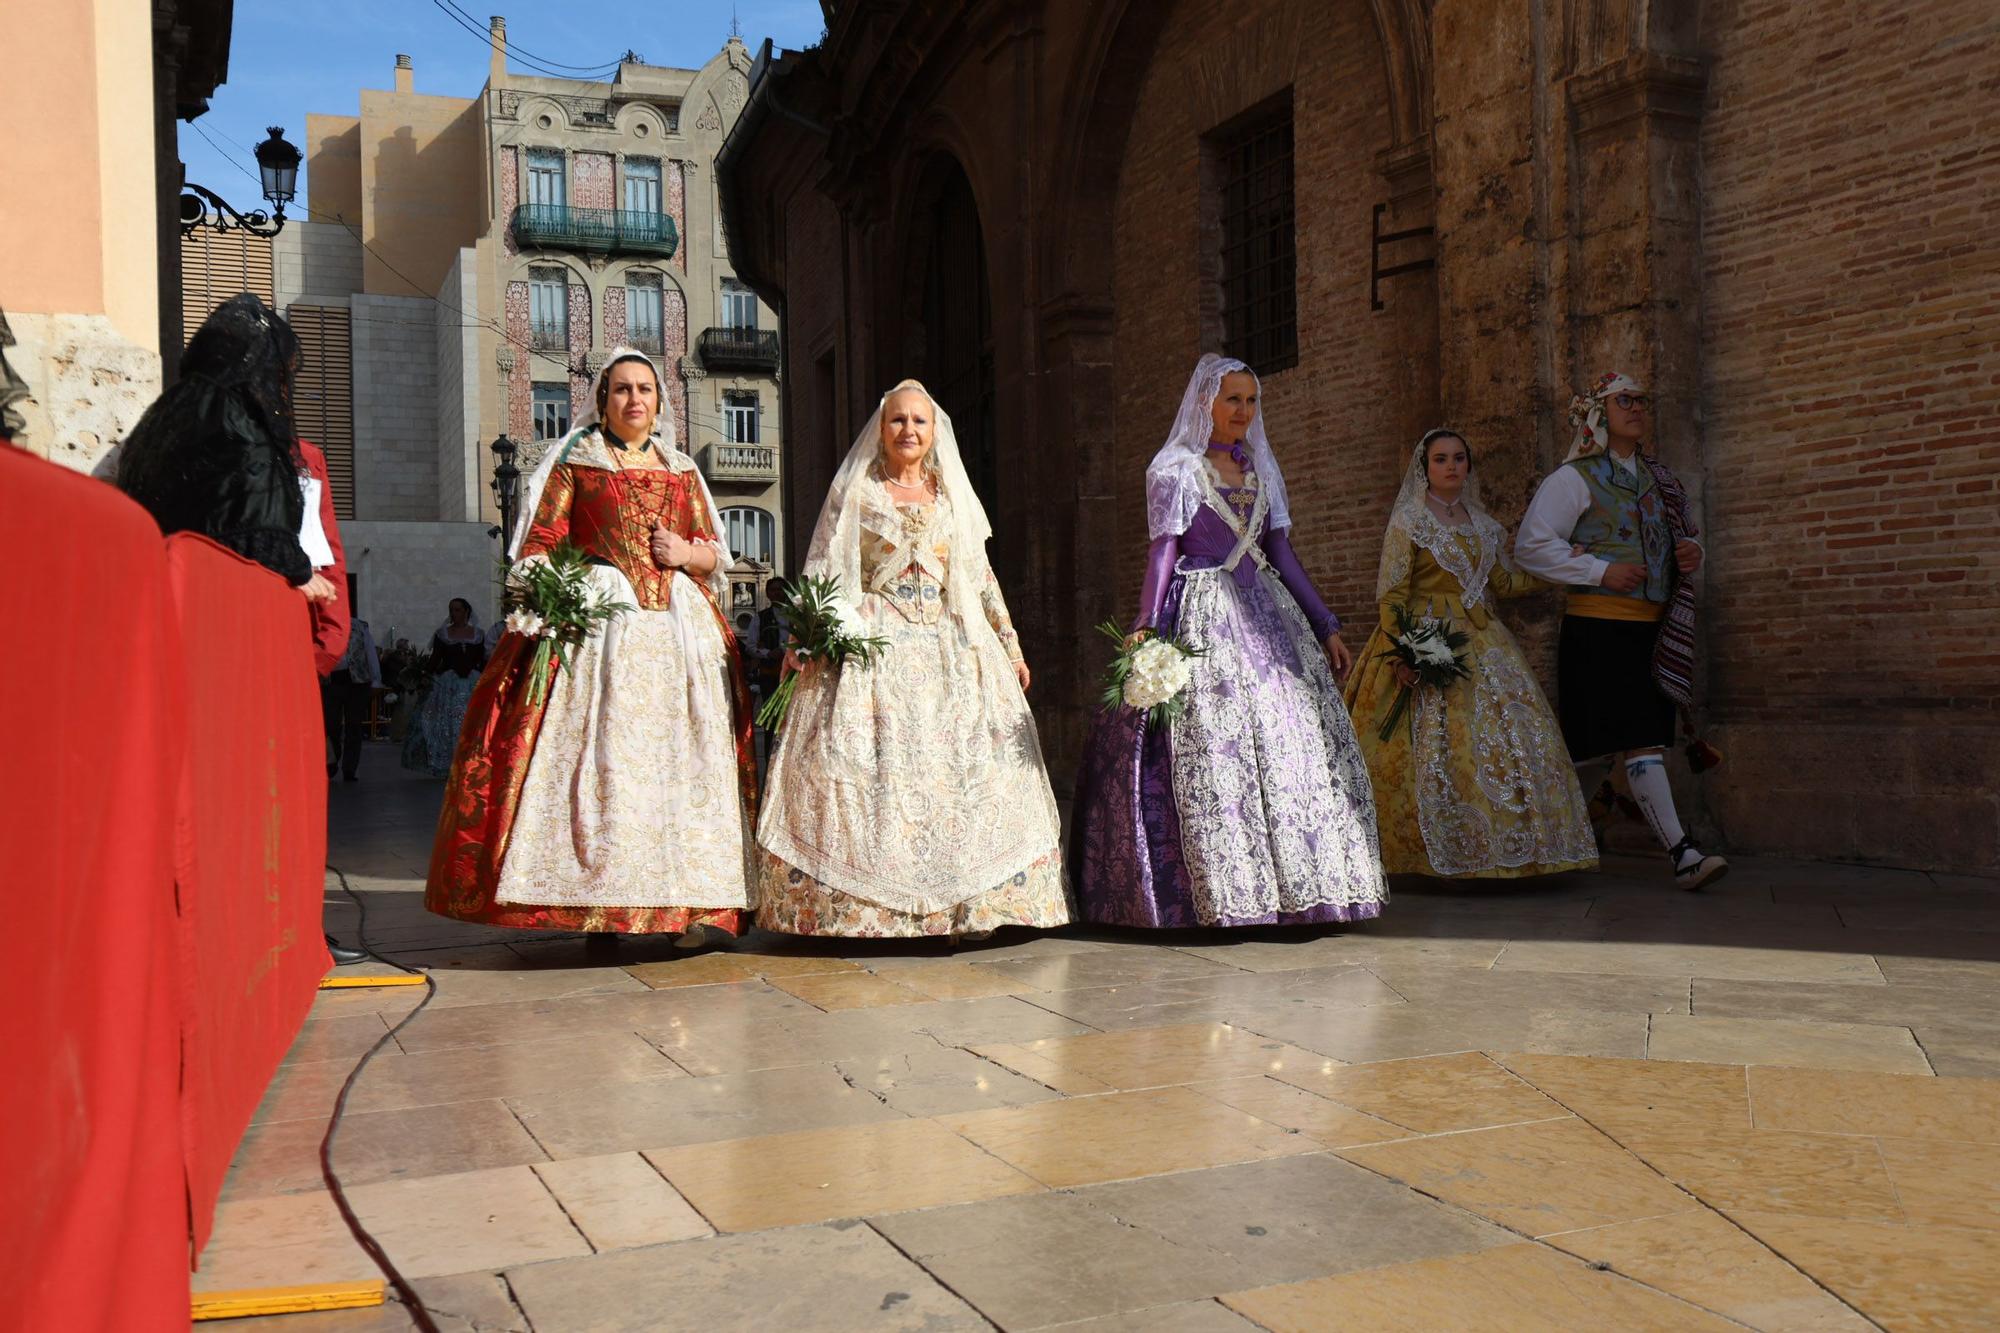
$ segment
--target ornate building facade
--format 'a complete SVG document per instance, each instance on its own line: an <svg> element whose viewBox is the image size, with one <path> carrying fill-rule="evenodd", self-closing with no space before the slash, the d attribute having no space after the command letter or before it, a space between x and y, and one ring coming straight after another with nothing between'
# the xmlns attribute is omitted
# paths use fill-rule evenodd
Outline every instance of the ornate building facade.
<svg viewBox="0 0 2000 1333"><path fill-rule="evenodd" d="M1704 819L1740 848L1941 868L2000 869L2000 657L1983 641L2000 603L1993 456L2000 433L2000 234L1988 224L2000 191L1991 79L2000 39L1981 0L1776 6L1727 0L1249 0L1229 7L1157 0L1065 5L1004 0L874 0L826 4L828 35L814 50L760 55L747 107L718 164L737 269L785 315L788 531L801 543L841 450L884 386L909 373L929 381L966 440L995 520L994 555L1037 673L1036 705L1056 773L1072 768L1101 659L1089 627L1133 614L1144 546L1143 474L1200 351L1235 351L1263 370L1267 418L1292 491L1296 547L1349 623L1369 621L1381 527L1411 446L1425 427L1448 421L1470 438L1489 504L1510 525L1567 445L1569 394L1605 368L1626 369L1656 391L1659 451L1690 484L1706 534L1702 725L1730 759L1697 797ZM1545 597L1508 616L1543 642L1558 611Z"/></svg>

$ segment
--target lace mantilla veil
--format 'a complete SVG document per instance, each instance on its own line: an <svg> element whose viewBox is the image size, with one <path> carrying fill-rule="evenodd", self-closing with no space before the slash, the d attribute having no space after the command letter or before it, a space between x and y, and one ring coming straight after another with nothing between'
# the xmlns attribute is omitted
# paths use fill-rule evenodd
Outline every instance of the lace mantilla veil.
<svg viewBox="0 0 2000 1333"><path fill-rule="evenodd" d="M946 565L946 610L964 623L976 639L998 641L981 610L980 596L988 574L986 543L991 534L990 523L963 464L951 419L917 380L905 379L885 393L854 441L831 484L810 543L803 571L806 576L835 579L857 619L865 590L862 572L862 528L895 532L894 503L887 490L879 464L882 457L881 424L886 403L895 394L909 389L922 394L931 406L934 426L933 445L924 467L936 477L940 497L948 503L951 526L951 553ZM875 525L864 522L871 512L881 517Z"/></svg>
<svg viewBox="0 0 2000 1333"><path fill-rule="evenodd" d="M1244 362L1212 353L1202 355L1188 384L1169 435L1146 469L1148 540L1183 534L1208 493L1204 477L1205 454L1213 433L1212 405L1225 375L1240 372L1255 375ZM1286 487L1266 436L1259 381L1260 400L1245 441L1254 470L1267 499L1269 528L1274 531L1291 526Z"/></svg>
<svg viewBox="0 0 2000 1333"><path fill-rule="evenodd" d="M1469 473L1461 497L1468 512L1469 528L1480 537L1479 551L1475 561L1451 535L1455 530L1438 520L1424 500L1428 489L1425 455L1430 443L1443 436L1462 439L1457 432L1442 428L1428 431L1415 447L1385 531L1376 591L1378 602L1411 574L1413 546L1424 549L1462 584L1462 604L1474 607L1483 601L1494 564L1513 570L1505 531L1483 506L1476 469Z"/></svg>
<svg viewBox="0 0 2000 1333"><path fill-rule="evenodd" d="M598 433L602 426L594 404L596 388L604 383L615 366L626 361L639 361L653 371L659 394L660 409L651 442L670 471L678 472L694 471L711 529L719 538L712 544L721 558L705 580L721 607L728 610L728 572L735 558L721 537L725 530L716 502L692 458L679 447L663 378L650 355L626 345L613 351L593 387L593 406L564 438L549 445L523 487L513 532L508 536L507 559L518 562L525 537L532 525L544 489L557 464L567 457L578 465L605 466L590 457L572 457L576 448Z"/></svg>

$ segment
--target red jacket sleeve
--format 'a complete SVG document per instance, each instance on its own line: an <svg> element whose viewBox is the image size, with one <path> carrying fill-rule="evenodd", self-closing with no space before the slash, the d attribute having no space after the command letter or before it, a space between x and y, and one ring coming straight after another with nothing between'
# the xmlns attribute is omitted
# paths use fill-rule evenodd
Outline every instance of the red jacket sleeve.
<svg viewBox="0 0 2000 1333"><path fill-rule="evenodd" d="M309 473L320 481L320 520L335 562L330 568L320 571L336 588L336 597L330 601L311 605L316 667L321 676L329 674L345 652L350 632L351 616L343 545L338 528L328 472L323 452L310 443L300 439L299 450Z"/></svg>

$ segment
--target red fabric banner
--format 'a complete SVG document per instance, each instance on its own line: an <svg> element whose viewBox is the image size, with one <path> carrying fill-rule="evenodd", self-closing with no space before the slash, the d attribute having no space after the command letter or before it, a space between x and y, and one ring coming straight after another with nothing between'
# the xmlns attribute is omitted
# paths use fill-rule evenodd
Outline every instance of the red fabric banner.
<svg viewBox="0 0 2000 1333"><path fill-rule="evenodd" d="M320 932L325 842L324 751L306 603L273 574L203 538L182 535L164 543L151 517L113 488L0 444L0 624L7 627L0 691L11 707L0 741L0 871L18 945L0 972L0 1003L10 1060L0 1093L0 1323L11 1328L119 1333L188 1327L190 1259L206 1239L223 1177L248 1120L304 1018L327 960Z"/></svg>
<svg viewBox="0 0 2000 1333"><path fill-rule="evenodd" d="M321 929L326 843L325 743L314 670L312 626L306 600L271 572L203 537L179 533L166 542L167 567L179 624L187 740L179 794L175 864L183 961L183 1104L195 1252L206 1243L223 1176L271 1076L298 1032L329 962Z"/></svg>
<svg viewBox="0 0 2000 1333"><path fill-rule="evenodd" d="M148 1330L185 1327L189 1315L187 1199L180 1114L179 986L173 898L174 793L182 749L177 698L181 670L160 533L143 509L102 483L0 445L0 624L7 626L0 692L10 706L0 742L0 863L14 946L0 972L0 1000L10 1064L0 1084L0 1309L8 1326L41 1330Z"/></svg>

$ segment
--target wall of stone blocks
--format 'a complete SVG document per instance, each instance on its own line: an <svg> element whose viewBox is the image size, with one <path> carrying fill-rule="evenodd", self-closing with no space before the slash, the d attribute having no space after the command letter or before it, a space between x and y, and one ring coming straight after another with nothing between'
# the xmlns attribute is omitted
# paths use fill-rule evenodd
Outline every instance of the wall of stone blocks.
<svg viewBox="0 0 2000 1333"><path fill-rule="evenodd" d="M339 224L294 219L272 240L274 281L278 309L282 312L294 303L338 305L363 288L363 253L358 236Z"/></svg>
<svg viewBox="0 0 2000 1333"><path fill-rule="evenodd" d="M449 599L462 596L474 604L476 621L485 627L498 617L498 579L499 541L490 537L485 523L356 521L341 525L349 569L356 579L357 614L368 621L380 648L391 646L390 631L421 646L446 619Z"/></svg>
<svg viewBox="0 0 2000 1333"><path fill-rule="evenodd" d="M438 517L445 520L474 521L480 517L480 499L488 474L479 428L480 348L478 287L475 250L466 247L448 274L434 309L438 467Z"/></svg>
<svg viewBox="0 0 2000 1333"><path fill-rule="evenodd" d="M438 391L436 305L426 298L356 295L351 300L355 450L355 511L357 518L371 520L435 521L439 511Z"/></svg>

